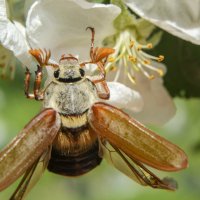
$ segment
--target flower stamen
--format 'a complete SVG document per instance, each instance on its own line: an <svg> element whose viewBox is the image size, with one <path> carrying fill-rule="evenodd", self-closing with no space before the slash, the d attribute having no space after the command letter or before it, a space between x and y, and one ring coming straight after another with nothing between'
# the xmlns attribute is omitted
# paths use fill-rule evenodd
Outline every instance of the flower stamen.
<svg viewBox="0 0 200 200"><path fill-rule="evenodd" d="M164 56L163 55L159 55L157 59L158 62L162 62L164 60Z"/></svg>
<svg viewBox="0 0 200 200"><path fill-rule="evenodd" d="M115 62L115 58L113 57L109 57L108 60L108 62Z"/></svg>
<svg viewBox="0 0 200 200"><path fill-rule="evenodd" d="M130 47L131 49L134 45L134 41L130 41Z"/></svg>
<svg viewBox="0 0 200 200"><path fill-rule="evenodd" d="M136 63L137 63L137 58L130 55L129 54L128 58L131 62Z"/></svg>
<svg viewBox="0 0 200 200"><path fill-rule="evenodd" d="M147 46L148 49L152 49L153 47L152 43L148 43Z"/></svg>
<svg viewBox="0 0 200 200"><path fill-rule="evenodd" d="M128 71L127 74L127 75L130 81L134 84L136 83L135 78L136 77L132 76Z"/></svg>
<svg viewBox="0 0 200 200"><path fill-rule="evenodd" d="M109 60L109 61L113 63L109 63L106 65L106 69L112 68L112 67L115 62L117 67L120 62L124 67L125 73L128 77L129 79L132 83L136 83L136 79L134 75L132 75L136 72L140 72L146 77L151 80L154 79L156 74L153 74L156 72L159 76L163 76L164 74L163 70L155 66L154 66L152 61L162 62L164 60L164 56L163 55L155 56L150 55L142 50L148 49L146 50L154 48L153 47L153 43L149 43L145 45L138 43L131 33L129 31L125 31L119 34L119 36L115 46L114 45L115 52ZM117 79L116 77L115 80Z"/></svg>

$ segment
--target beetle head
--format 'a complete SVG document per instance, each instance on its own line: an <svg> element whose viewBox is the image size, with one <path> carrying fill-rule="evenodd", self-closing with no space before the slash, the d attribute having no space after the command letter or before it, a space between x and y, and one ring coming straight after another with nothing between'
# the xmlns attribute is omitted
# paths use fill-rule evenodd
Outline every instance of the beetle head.
<svg viewBox="0 0 200 200"><path fill-rule="evenodd" d="M72 56L66 57L62 56L59 62L59 68L54 71L54 78L58 81L60 82L71 83L79 81L84 78L85 74L85 72L80 66L78 62L78 59Z"/></svg>

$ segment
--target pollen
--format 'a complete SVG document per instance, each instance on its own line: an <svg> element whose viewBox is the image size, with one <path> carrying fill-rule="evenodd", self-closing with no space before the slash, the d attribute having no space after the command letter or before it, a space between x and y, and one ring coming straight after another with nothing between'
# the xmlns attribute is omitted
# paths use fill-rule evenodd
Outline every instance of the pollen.
<svg viewBox="0 0 200 200"><path fill-rule="evenodd" d="M147 46L147 48L152 49L150 48L154 48L153 47L152 43L148 43Z"/></svg>
<svg viewBox="0 0 200 200"><path fill-rule="evenodd" d="M137 58L130 55L129 54L128 58L131 62L136 63L137 62Z"/></svg>
<svg viewBox="0 0 200 200"><path fill-rule="evenodd" d="M163 70L159 69L157 69L157 71L161 77L165 74L164 73Z"/></svg>
<svg viewBox="0 0 200 200"><path fill-rule="evenodd" d="M150 65L151 63L151 61L149 60L144 60L144 64L146 64Z"/></svg>
<svg viewBox="0 0 200 200"><path fill-rule="evenodd" d="M113 65L109 68L109 71L116 71L117 69L117 67Z"/></svg>
<svg viewBox="0 0 200 200"><path fill-rule="evenodd" d="M142 49L142 45L138 45L137 47L137 51L140 51Z"/></svg>
<svg viewBox="0 0 200 200"><path fill-rule="evenodd" d="M130 47L131 49L134 45L134 41L130 41Z"/></svg>
<svg viewBox="0 0 200 200"><path fill-rule="evenodd" d="M153 75L149 75L148 79L149 78L151 80L155 79L155 76Z"/></svg>
<svg viewBox="0 0 200 200"><path fill-rule="evenodd" d="M115 58L113 57L109 57L108 60L108 62L114 62L115 60Z"/></svg>
<svg viewBox="0 0 200 200"><path fill-rule="evenodd" d="M162 62L164 60L164 56L163 55L159 55L157 59L158 62Z"/></svg>

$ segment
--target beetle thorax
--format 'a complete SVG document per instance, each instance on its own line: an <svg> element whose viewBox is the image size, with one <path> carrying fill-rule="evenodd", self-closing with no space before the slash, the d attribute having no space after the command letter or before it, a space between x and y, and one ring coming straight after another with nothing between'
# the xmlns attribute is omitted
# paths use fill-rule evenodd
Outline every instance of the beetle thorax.
<svg viewBox="0 0 200 200"><path fill-rule="evenodd" d="M56 110L58 112L65 115L79 115L83 113L94 104L97 100L98 99L96 89L93 83L85 77L84 70L79 67L80 66L61 65L58 70L55 71L54 74L55 79L50 83L45 92L44 107L47 108L52 108Z"/></svg>

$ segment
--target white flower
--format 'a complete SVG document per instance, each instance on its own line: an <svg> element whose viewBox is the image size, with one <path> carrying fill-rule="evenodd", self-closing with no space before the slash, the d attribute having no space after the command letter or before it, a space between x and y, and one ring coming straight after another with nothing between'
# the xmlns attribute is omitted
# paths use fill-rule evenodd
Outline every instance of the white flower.
<svg viewBox="0 0 200 200"><path fill-rule="evenodd" d="M200 44L200 0L195 0L191 1L185 0L178 1L162 0L156 1L158 0L123 0L130 9L143 18L149 21L168 32L183 39L191 42L196 44Z"/></svg>
<svg viewBox="0 0 200 200"><path fill-rule="evenodd" d="M36 1L28 7L27 16L26 20L25 35L21 33L22 28L16 28L16 26L7 19L4 8L4 20L0 19L0 30L5 30L5 36L8 31L7 26L11 26L10 31L7 37L0 36L0 40L3 45L15 53L21 62L28 67L33 69L32 57L28 53L29 48L43 48L50 49L52 54L51 58L54 62L58 61L62 54L68 54L68 53L79 56L79 61L84 61L89 60L89 54L91 34L84 30L89 26L94 27L96 32L95 41L95 46L102 46L102 42L106 37L116 33L113 24L114 19L120 14L120 8L116 6L93 3L89 3L83 0L41 0ZM166 115L165 119L161 110L163 109L174 110L173 103L162 85L162 81L158 80L151 83L148 77L144 82L142 81L138 82L137 87L129 84L129 87L117 82L109 82L108 84L111 91L111 97L108 102L128 111L132 114L134 113L138 113L138 119L140 119L144 122L156 124L163 123L172 116ZM147 67L147 72L152 66L157 73L162 73L162 70L158 69L152 65L143 63L143 66L138 66L141 70ZM145 89L151 86L153 87L146 96ZM146 113L147 108L151 108L153 111ZM155 88L157 93L156 100L154 103L155 92ZM111 66L110 63L107 67L108 72ZM142 54L144 46L140 46ZM150 28L143 34L147 34L151 28ZM112 71L107 75L112 77ZM116 47L116 52L121 52L121 48L120 51ZM150 105L146 107L145 103L150 103ZM136 74L134 75L140 77L141 74ZM146 119L141 118L144 114ZM155 113L155 117L150 116ZM162 121L160 116L160 115L163 115ZM159 94L164 95L160 98ZM129 89L135 87L135 90ZM0 0L0 4L4 1ZM123 71L120 75L124 75ZM152 96L150 91L153 91ZM143 75L147 74L145 71Z"/></svg>
<svg viewBox="0 0 200 200"><path fill-rule="evenodd" d="M6 2L5 0L0 0L0 32L1 30L0 39L0 49L1 57L2 57L0 61L1 62L3 63L2 68L3 66L2 73L1 71L2 76L5 76L5 71L6 71L8 67L12 69L11 72L11 79L14 71L15 59L11 53L12 51L19 60L23 60L24 65L30 64L32 59L27 54L29 47L25 39L24 31L23 28L20 23L14 22L12 23L8 18L8 12Z"/></svg>
<svg viewBox="0 0 200 200"><path fill-rule="evenodd" d="M146 56L149 60L138 60L133 62L130 58L126 53L130 54L131 52L127 45L128 50L124 50L125 48L117 54L115 54L123 58L118 62L118 70L109 63L108 66L108 71L110 67L111 70L116 70L117 73L108 73L109 80L113 80L112 85L116 82L121 82L133 90L130 91L137 91L139 95L141 95L143 101L140 100L136 101L136 99L133 101L138 103L137 107L140 109L136 110L134 106L129 103L130 102L126 103L127 99L125 99L126 97L121 94L116 92L123 103L123 104L119 106L118 103L120 100L114 101L111 103L123 109L128 113L133 116L140 121L146 124L162 125L163 124L174 116L176 109L174 104L170 96L166 90L163 85L163 81L161 77L165 74L166 68L163 64L150 60L153 59L160 59L160 57L151 57L150 55L146 54L140 50L136 53L142 53L142 55L139 55L135 58L142 56ZM123 39L124 43L131 41ZM137 98L137 93L133 95ZM136 47L135 51L138 51Z"/></svg>
<svg viewBox="0 0 200 200"><path fill-rule="evenodd" d="M29 43L33 48L44 48L51 49L52 53L52 59L57 61L63 53L70 53L75 55L79 55L80 59L84 60L88 59L89 54L90 40L90 33L86 32L86 27L90 26L95 28L95 29L98 34L96 34L96 46L101 45L100 42L109 34L114 32L114 28L111 24L115 17L119 14L120 10L118 7L112 5L94 4L81 0L72 1L60 0L55 2L54 0L46 0L42 1L36 1L30 10L27 17L26 26L26 30Z"/></svg>
<svg viewBox="0 0 200 200"><path fill-rule="evenodd" d="M136 73L135 77L137 81L135 85L131 86L137 91L138 91L143 98L144 102L144 106L141 112L134 113L127 110L127 112L131 114L137 119L142 122L146 124L150 124L159 125L166 123L167 120L171 119L174 115L176 111L175 105L167 91L163 85L163 81L161 77L159 77L158 73L154 72L153 74L155 77L154 79L149 81L147 78L140 73ZM166 68L163 64L155 62L151 63L159 69L161 69L165 74ZM127 79L126 84L130 86L131 82ZM152 117L147 117L150 116Z"/></svg>
<svg viewBox="0 0 200 200"><path fill-rule="evenodd" d="M110 59L109 58L110 62L106 67L106 71L111 71L116 68L114 67L113 69L113 62L115 67L119 62L119 67L115 80L117 82L118 78L122 72L122 70L125 70L127 75L124 78L128 77L131 82L135 83L135 72L140 72L149 79L153 79L155 78L153 74L150 72L154 71L156 72L161 76L163 76L163 70L152 65L152 60L155 60L159 62L163 61L164 57L165 56L159 55L158 57L150 55L143 51L143 50L147 49L147 50L152 48L153 47L152 43L148 43L147 45L143 45L138 42L135 38L133 33L132 30L124 30L123 32L122 30L116 40L116 43L114 47L115 51Z"/></svg>
<svg viewBox="0 0 200 200"><path fill-rule="evenodd" d="M52 59L57 61L63 53L78 54L81 60L88 59L89 55L90 38L90 34L85 31L86 27L93 26L98 34L96 34L96 46L100 45L101 41L108 35L114 33L114 29L112 25L112 22L116 16L120 13L120 9L117 6L100 4L89 3L84 0L64 0L52 1L54 0L30 1L34 2L30 7L27 13L26 26L24 31L22 26L18 27L8 19L5 0L0 0L0 28L1 32L0 37L0 41L3 46L14 52L15 56L25 65L30 67L32 59L28 52L29 48L43 48L50 49L52 53Z"/></svg>
<svg viewBox="0 0 200 200"><path fill-rule="evenodd" d="M139 110L131 110L129 104L124 103L123 109L143 123L160 125L165 123L175 115L175 106L170 96L163 85L162 77L166 72L166 67L160 63L164 58L162 55L156 56L149 55L146 51L152 48L158 42L161 37L161 31L153 35L152 33L155 28L155 26L143 19L137 19L135 16L131 15L121 1L116 4L121 6L122 12L115 21L115 27L119 30L114 36L108 37L105 41L105 43L114 43L114 47L115 51L109 59L111 62L107 64L106 69L108 72L108 79L113 81L122 83L138 92L142 97L144 102L139 105L145 105ZM125 101L123 96L121 94L121 101Z"/></svg>
<svg viewBox="0 0 200 200"><path fill-rule="evenodd" d="M144 103L141 93L136 90L131 89L123 84L122 84L118 82L115 81L111 82L107 82L110 90L110 94L111 98L109 99L109 103L116 106L117 108L125 110L128 110L130 113L132 115L139 112L139 113L143 110L144 104ZM107 102L107 101L108 100L104 101Z"/></svg>

